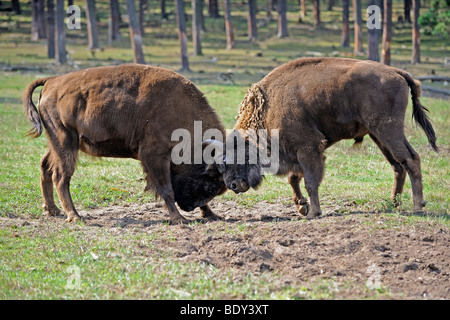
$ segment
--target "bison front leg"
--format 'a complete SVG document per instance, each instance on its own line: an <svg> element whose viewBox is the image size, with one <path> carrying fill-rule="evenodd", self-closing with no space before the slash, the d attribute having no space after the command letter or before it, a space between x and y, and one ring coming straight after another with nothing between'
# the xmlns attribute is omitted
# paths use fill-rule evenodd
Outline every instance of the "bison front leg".
<svg viewBox="0 0 450 320"><path fill-rule="evenodd" d="M146 175L147 185L144 191L152 190L164 200L166 207L169 213L170 224L186 224L190 222L178 212L175 202L175 198L170 176L170 158L158 156L148 155L140 153L139 157L144 168Z"/></svg>
<svg viewBox="0 0 450 320"><path fill-rule="evenodd" d="M222 218L216 215L207 204L205 205L200 207L202 218L212 221L222 220Z"/></svg>
<svg viewBox="0 0 450 320"><path fill-rule="evenodd" d="M299 184L303 175L302 175L298 173L290 172L288 176L288 180L293 190L293 200L299 213L305 217L308 213L309 209L309 205L306 198L302 195Z"/></svg>

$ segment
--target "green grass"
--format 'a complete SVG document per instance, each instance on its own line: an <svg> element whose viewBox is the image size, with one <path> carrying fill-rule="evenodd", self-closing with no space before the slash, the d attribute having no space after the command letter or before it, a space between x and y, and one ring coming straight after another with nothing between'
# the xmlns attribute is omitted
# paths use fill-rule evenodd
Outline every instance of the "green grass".
<svg viewBox="0 0 450 320"><path fill-rule="evenodd" d="M163 224L153 233L106 230L75 225L66 226L49 221L47 229L40 231L29 225L0 226L0 299L114 299L133 298L184 299L227 299L231 298L264 299L305 299L333 298L335 286L333 279L314 282L300 288L283 282L277 272L268 272L261 275L243 274L232 268L224 271L208 264L183 262L166 250L155 245L155 240L167 237L169 226ZM111 47L106 47L105 14L100 12L100 39L103 49L92 55L87 49L84 24L80 35L71 30L67 35L71 66L57 67L46 55L45 40L34 42L29 41L30 6L23 4L24 15L17 17L0 16L0 67L23 68L22 72L1 71L0 77L0 217L41 218L40 161L46 149L45 136L29 141L23 136L30 127L22 111L21 96L25 86L33 80L46 75L64 73L74 69L133 61L126 27L121 30L122 39ZM189 57L193 73L185 74L203 91L227 128L233 128L239 105L247 88L275 67L298 56L308 56L311 50L325 55L351 56L352 48L340 49L340 8L338 3L333 11L322 10L323 27L316 30L312 27L312 13L306 17L303 24L297 24L298 13L296 1L289 1L289 39L276 39L274 20L259 28L259 42L253 43L246 42L245 6L239 1L233 1L233 22L236 29L236 49L226 52L222 21L206 17L207 32L203 36L203 57ZM326 173L319 191L323 209L345 214L352 212L388 212L409 211L413 208L410 184L408 177L401 207L394 210L389 198L393 183L393 171L373 142L367 137L360 148L352 148L352 141L342 141L326 151ZM88 157L80 154L78 165L71 182L71 193L76 206L79 210L129 203L154 201L153 195L145 192L141 165L135 160ZM411 105L408 109L405 132L411 144L421 156L425 198L430 216L401 219L388 227L393 228L400 223L435 223L448 228L450 177L450 126L448 101L423 97L422 102L429 110L442 152L437 154L428 149L425 135L411 122ZM148 63L177 70L179 66L179 51L173 15L173 2L167 1L170 20L160 23L155 5L151 0L152 5L146 17L145 54ZM410 66L410 26L396 26L393 38L393 64L417 75L429 74L433 69L439 74L449 75L449 70L442 67L450 45L435 37L421 36L423 64ZM267 176L259 190L237 195L229 192L219 197L217 201L233 200L245 208L262 201L290 203L292 192L286 178ZM227 226L223 232L242 235L251 232L251 227L237 223ZM81 275L79 287L67 290L68 279L74 272L72 266L80 268ZM234 84L218 79L219 72L232 72ZM393 20L400 11L400 2L396 3ZM107 1L98 1L100 8L107 7ZM266 15L261 10L257 16L261 21ZM258 1L261 9L266 1ZM308 2L309 14L312 5Z"/></svg>

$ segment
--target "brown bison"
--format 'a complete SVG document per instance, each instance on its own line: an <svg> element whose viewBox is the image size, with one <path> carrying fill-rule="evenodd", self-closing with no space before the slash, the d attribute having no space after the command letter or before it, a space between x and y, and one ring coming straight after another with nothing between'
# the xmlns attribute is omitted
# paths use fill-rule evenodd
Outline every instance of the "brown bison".
<svg viewBox="0 0 450 320"><path fill-rule="evenodd" d="M54 183L68 222L81 219L71 199L69 187L77 159L78 149L93 156L106 157L132 158L140 161L146 176L146 190L152 190L165 201L172 224L188 222L179 212L175 204L176 201L182 210L190 211L199 206L204 218L217 218L207 205L208 201L227 190L221 175L214 166L209 166L204 163L175 165L171 160L171 151L178 142L172 140L171 136L174 130L182 128L189 132L193 131L195 121L201 121L203 131L214 129L225 132L222 124L202 93L188 80L175 72L161 68L134 64L93 68L70 73L65 75L36 80L27 87L23 97L26 115L34 127L28 134L33 137L39 137L45 127L49 150L41 160L41 186L44 202L43 208L47 215L57 215L60 211L53 200L53 185ZM38 86L43 86L39 100L39 114L32 100L32 93Z"/></svg>
<svg viewBox="0 0 450 320"><path fill-rule="evenodd" d="M306 189L310 197L311 205L306 218L310 219L321 215L318 190L324 173L324 151L341 139L354 139L359 143L367 133L378 146L395 171L395 180L392 196L395 201L402 192L407 172L411 180L415 212L421 211L424 205L420 158L408 142L404 134L404 120L409 88L411 89L414 119L423 128L433 149L438 152L435 134L426 114L427 109L419 103L420 82L412 78L407 72L375 62L335 58L300 58L276 68L261 80L250 88L241 104L235 129L245 132L266 130L269 134L272 129L278 129L279 167L277 174L288 175L289 182L293 189L293 200L301 214L305 214L308 210L307 201L300 192L299 183L304 176ZM261 181L260 163L229 164L227 160L225 165L219 165L218 169L222 172L227 187L238 193L257 186ZM274 145L269 136L267 143Z"/></svg>

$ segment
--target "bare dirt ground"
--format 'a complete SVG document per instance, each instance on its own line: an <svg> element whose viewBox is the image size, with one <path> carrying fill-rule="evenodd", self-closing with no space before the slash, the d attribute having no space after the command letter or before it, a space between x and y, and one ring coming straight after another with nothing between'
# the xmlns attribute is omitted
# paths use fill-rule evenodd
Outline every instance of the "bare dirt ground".
<svg viewBox="0 0 450 320"><path fill-rule="evenodd" d="M378 292L372 288L380 288L381 298L396 299L450 299L450 244L449 229L433 219L412 220L408 215L356 212L340 215L330 207L323 206L324 216L309 222L299 216L293 204L271 203L262 202L250 208L244 208L231 200L212 201L211 206L214 212L222 217L221 221L201 221L198 208L191 213L181 213L187 218L198 223L170 226L165 225L168 214L162 203L134 204L127 206L114 206L79 212L85 218L85 228L113 228L119 232L131 231L152 233L156 232L160 235L153 241L152 245L166 251L181 262L206 262L225 272L231 269L237 270L242 274L251 273L255 274L271 272L281 277L286 285L307 286L310 282L331 281L338 288L332 297L339 299L374 297ZM59 221L65 223L62 218L45 218ZM2 218L3 222L8 219L18 222L16 218ZM43 224L45 219L39 219L34 223Z"/></svg>
<svg viewBox="0 0 450 320"><path fill-rule="evenodd" d="M362 292L354 292L357 282L361 290L376 287L385 288L389 298L416 299L450 299L450 240L448 228L437 225L431 218L421 222L407 220L408 216L397 214L368 213L358 212L342 215L327 207L322 217L312 221L307 221L299 216L294 206L280 203L273 204L262 202L251 208L243 208L232 201L214 202L210 204L213 210L225 220L220 221L197 223L184 226L171 226L165 229L176 241L156 240L160 248L170 248L181 261L203 261L223 270L233 267L243 271L255 273L274 272L283 276L285 283L305 284L315 279L333 279L336 283L347 284L351 290L340 290L336 293L335 298L348 298L365 296ZM107 228L137 228L150 232L168 217L162 203L150 203L144 205L116 206L82 212L88 226ZM191 213L183 213L188 219L195 220L200 216L198 209Z"/></svg>

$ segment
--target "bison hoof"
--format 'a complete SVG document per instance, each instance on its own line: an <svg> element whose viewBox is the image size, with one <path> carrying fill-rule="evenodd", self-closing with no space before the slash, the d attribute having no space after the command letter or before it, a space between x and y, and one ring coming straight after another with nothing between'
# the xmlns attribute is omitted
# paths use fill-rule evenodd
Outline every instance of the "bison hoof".
<svg viewBox="0 0 450 320"><path fill-rule="evenodd" d="M300 200L296 198L294 198L294 203L298 211L302 216L306 216L308 213L310 209L310 207L306 199L304 198L303 198Z"/></svg>
<svg viewBox="0 0 450 320"><path fill-rule="evenodd" d="M180 215L180 216L175 218L171 218L169 222L170 225L187 224L190 222L189 220Z"/></svg>
<svg viewBox="0 0 450 320"><path fill-rule="evenodd" d="M44 215L47 216L56 216L60 215L61 211L58 207L54 206L49 206L45 204L41 206L44 210Z"/></svg>
<svg viewBox="0 0 450 320"><path fill-rule="evenodd" d="M320 216L321 214L320 210L319 212L309 212L306 217L307 220L311 220L316 218Z"/></svg>
<svg viewBox="0 0 450 320"><path fill-rule="evenodd" d="M65 220L65 221L70 223L71 222L77 223L78 221L82 221L82 218L80 217L78 213L74 212L69 212L66 219Z"/></svg>

